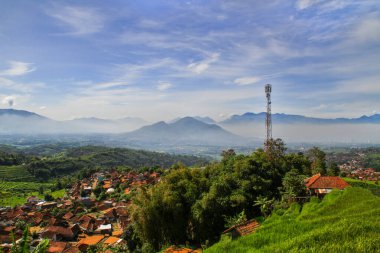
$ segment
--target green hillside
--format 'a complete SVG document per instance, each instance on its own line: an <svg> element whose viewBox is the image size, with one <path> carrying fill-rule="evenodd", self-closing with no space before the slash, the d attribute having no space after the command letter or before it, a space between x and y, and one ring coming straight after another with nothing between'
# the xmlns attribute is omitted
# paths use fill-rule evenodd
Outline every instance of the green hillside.
<svg viewBox="0 0 380 253"><path fill-rule="evenodd" d="M226 237L222 237L222 240L205 251L206 253L223 252L321 252L332 252L336 253L341 252L380 252L380 198L374 195L368 190L361 188L351 187L343 191L334 191L326 196L321 203L318 199L313 199L302 207L298 204L294 204L282 215L274 214L267 220L263 224L257 233L232 241Z"/></svg>
<svg viewBox="0 0 380 253"><path fill-rule="evenodd" d="M344 178L344 180L354 187L359 187L364 188L369 190L374 194L378 196L380 196L380 185L376 183L373 181L361 180L348 178Z"/></svg>
<svg viewBox="0 0 380 253"><path fill-rule="evenodd" d="M45 147L41 146L37 147L33 154L28 154L29 150L16 150L16 152L8 153L9 148L0 147L0 181L41 181L45 182L51 179L73 174L84 169L93 169L97 168L102 169L108 169L121 166L137 169L144 167L155 167L170 168L173 164L182 163L187 166L192 166L196 165L201 166L207 163L209 159L200 157L187 155L179 155L124 148L114 148L95 146L87 146L63 149L67 146L63 146L61 150L59 145ZM54 149L58 152L45 156L44 154L53 152Z"/></svg>

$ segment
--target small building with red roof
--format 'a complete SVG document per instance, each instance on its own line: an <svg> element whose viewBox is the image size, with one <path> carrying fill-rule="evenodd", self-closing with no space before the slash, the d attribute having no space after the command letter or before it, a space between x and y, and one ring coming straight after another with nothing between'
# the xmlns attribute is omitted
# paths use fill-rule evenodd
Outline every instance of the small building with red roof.
<svg viewBox="0 0 380 253"><path fill-rule="evenodd" d="M250 234L256 232L256 231L260 226L260 224L254 219L253 219L238 224L231 227L224 231L223 234L229 234L231 238L231 239L235 239L241 236L249 235Z"/></svg>
<svg viewBox="0 0 380 253"><path fill-rule="evenodd" d="M306 187L308 191L312 194L322 195L326 194L330 192L334 189L338 189L342 190L351 185L348 184L348 183L341 178L337 176L323 176L319 173L305 180Z"/></svg>

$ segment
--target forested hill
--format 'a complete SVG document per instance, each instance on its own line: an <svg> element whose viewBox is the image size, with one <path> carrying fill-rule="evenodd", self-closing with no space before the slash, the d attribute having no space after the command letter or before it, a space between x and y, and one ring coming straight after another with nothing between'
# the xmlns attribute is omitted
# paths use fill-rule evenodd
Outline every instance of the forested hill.
<svg viewBox="0 0 380 253"><path fill-rule="evenodd" d="M0 150L0 180L5 180L22 181L26 179L30 181L38 180L45 181L51 178L72 174L84 169L108 169L120 166L136 169L144 167L158 167L167 168L172 166L173 164L182 163L187 166L201 166L209 162L206 158L184 155L175 155L164 153L146 151L123 148L114 148L95 146L86 146L64 149L59 149L59 152L49 155L29 154L28 150L20 151L13 149L5 149L5 151ZM45 153L44 148L39 147L39 149Z"/></svg>

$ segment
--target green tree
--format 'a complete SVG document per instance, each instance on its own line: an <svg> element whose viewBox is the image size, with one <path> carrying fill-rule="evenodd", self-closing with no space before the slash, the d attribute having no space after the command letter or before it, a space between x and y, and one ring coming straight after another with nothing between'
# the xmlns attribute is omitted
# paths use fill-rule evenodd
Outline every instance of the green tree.
<svg viewBox="0 0 380 253"><path fill-rule="evenodd" d="M13 244L11 248L11 253L46 253L49 245L49 240L47 239L43 239L31 252L30 249L30 241L29 226L26 226L23 232L23 234L21 240L16 243L15 239L14 241L13 239Z"/></svg>
<svg viewBox="0 0 380 253"><path fill-rule="evenodd" d="M331 163L327 171L327 174L330 176L338 176L340 172L340 170L337 164L335 163Z"/></svg>
<svg viewBox="0 0 380 253"><path fill-rule="evenodd" d="M63 187L61 180L58 179L56 183L56 188L57 190L61 190Z"/></svg>
<svg viewBox="0 0 380 253"><path fill-rule="evenodd" d="M43 195L44 193L44 187L42 185L40 186L38 191L40 195Z"/></svg>
<svg viewBox="0 0 380 253"><path fill-rule="evenodd" d="M313 148L307 151L308 155L312 163L311 166L311 170L313 174L317 174L319 173L322 175L326 175L327 173L326 158L326 154L321 149L317 147L313 147Z"/></svg>
<svg viewBox="0 0 380 253"><path fill-rule="evenodd" d="M282 139L274 139L272 138L268 140L265 145L266 145L266 152L268 156L271 160L277 160L283 158L287 149Z"/></svg>
<svg viewBox="0 0 380 253"><path fill-rule="evenodd" d="M286 173L283 179L283 198L288 199L292 198L293 197L297 197L304 196L306 193L306 187L304 181L306 177L306 176L299 174L298 170L294 169L292 169L292 170Z"/></svg>
<svg viewBox="0 0 380 253"><path fill-rule="evenodd" d="M52 195L47 193L47 195L46 193L44 197L45 201L54 201L54 199Z"/></svg>
<svg viewBox="0 0 380 253"><path fill-rule="evenodd" d="M273 209L275 200L273 199L268 199L268 198L263 196L259 196L255 201L255 206L259 206L260 208L260 210L263 216L266 217L269 215L272 210Z"/></svg>
<svg viewBox="0 0 380 253"><path fill-rule="evenodd" d="M228 228L233 226L247 221L247 217L244 210L243 211L236 215L231 217L225 217L225 227Z"/></svg>

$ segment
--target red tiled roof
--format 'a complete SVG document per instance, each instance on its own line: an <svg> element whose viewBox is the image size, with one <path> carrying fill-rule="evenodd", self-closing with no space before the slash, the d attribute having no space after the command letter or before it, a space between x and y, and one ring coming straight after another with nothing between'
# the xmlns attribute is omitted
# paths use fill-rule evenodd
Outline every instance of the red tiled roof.
<svg viewBox="0 0 380 253"><path fill-rule="evenodd" d="M66 238L72 238L74 235L70 228L60 227L62 226L47 226L42 232L42 237L50 237L55 234L58 235L60 235Z"/></svg>
<svg viewBox="0 0 380 253"><path fill-rule="evenodd" d="M321 178L321 174L319 173L315 175L314 175L311 177L305 180L306 186L308 189L309 187L309 185L313 184L320 176Z"/></svg>
<svg viewBox="0 0 380 253"><path fill-rule="evenodd" d="M233 230L235 230L242 236L250 234L256 231L260 226L260 224L255 220L253 219L248 221L231 227L223 232L223 233L227 233Z"/></svg>
<svg viewBox="0 0 380 253"><path fill-rule="evenodd" d="M70 219L75 215L73 213L69 212L65 214L62 218L66 220Z"/></svg>
<svg viewBox="0 0 380 253"><path fill-rule="evenodd" d="M47 252L50 253L60 253L64 251L67 245L67 243L65 242L56 242L52 241L50 242L49 243L49 247Z"/></svg>
<svg viewBox="0 0 380 253"><path fill-rule="evenodd" d="M341 178L337 176L320 176L320 174L318 178L314 176L307 182L306 187L310 189L343 189L351 185L348 184L348 183Z"/></svg>

